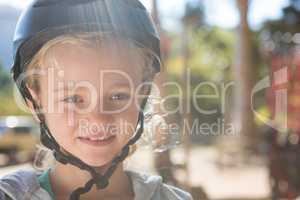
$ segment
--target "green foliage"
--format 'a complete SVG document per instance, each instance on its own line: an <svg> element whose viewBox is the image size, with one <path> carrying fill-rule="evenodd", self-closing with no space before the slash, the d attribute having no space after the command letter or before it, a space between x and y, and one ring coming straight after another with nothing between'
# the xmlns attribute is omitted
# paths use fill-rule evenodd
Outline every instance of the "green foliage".
<svg viewBox="0 0 300 200"><path fill-rule="evenodd" d="M25 112L20 109L16 104L14 99L12 95L8 96L6 96L0 95L0 116L13 115L27 115L29 114Z"/></svg>
<svg viewBox="0 0 300 200"><path fill-rule="evenodd" d="M195 32L191 33L191 42L189 42L190 58L188 64L193 70L197 74L202 76L203 79L208 80L216 81L217 82L227 80L230 78L230 70L229 70L232 65L233 56L234 52L234 33L229 31L223 30L216 27L204 29L199 29Z"/></svg>
<svg viewBox="0 0 300 200"><path fill-rule="evenodd" d="M195 81L199 80L204 81L217 81L215 82L227 81L231 79L231 74L230 70L233 63L234 50L235 42L235 36L233 31L226 30L215 27L208 28L202 28L195 31L191 31L187 33L189 38L187 45L188 51L187 66L184 66L184 62L182 46L182 38L178 35L172 35L172 46L170 54L169 59L166 63L167 70L173 78L173 80L179 80L182 74L183 67L187 68L188 67L190 68Z"/></svg>
<svg viewBox="0 0 300 200"><path fill-rule="evenodd" d="M3 68L1 64L0 65L0 94L4 94L2 95L8 94L12 87L12 81L10 77L9 72Z"/></svg>
<svg viewBox="0 0 300 200"><path fill-rule="evenodd" d="M13 94L13 84L12 80L8 71L6 70L0 65L0 116L11 115L22 115L26 114L25 112L21 111L21 109L16 105L15 100Z"/></svg>
<svg viewBox="0 0 300 200"><path fill-rule="evenodd" d="M169 74L168 78L180 84L183 78L183 71L188 68L190 69L190 88L183 88L184 91L190 90L189 92L190 98L191 112L193 119L197 119L203 123L211 124L217 122L224 117L222 111L222 86L227 84L232 78L231 71L233 62L235 42L235 33L230 30L226 30L216 27L210 27L205 26L195 29L194 27L190 27L185 31L187 35L188 39L186 44L182 43L184 42L182 35L170 34L172 47L168 59L165 63L166 70ZM178 108L181 98L183 97L179 96L179 98L167 101L168 108ZM196 95L215 95L217 98L196 98L196 105L193 101L194 94L196 91ZM173 87L168 87L167 90L169 95L180 95L177 88ZM205 110L216 110L218 113L210 114L201 114L198 108ZM214 88L207 84L197 88L196 87L206 82L217 87ZM226 97L232 93L229 89ZM186 49L188 51L184 52L184 46L187 45ZM208 137L200 139L204 142ZM186 53L187 60L185 60L184 53Z"/></svg>

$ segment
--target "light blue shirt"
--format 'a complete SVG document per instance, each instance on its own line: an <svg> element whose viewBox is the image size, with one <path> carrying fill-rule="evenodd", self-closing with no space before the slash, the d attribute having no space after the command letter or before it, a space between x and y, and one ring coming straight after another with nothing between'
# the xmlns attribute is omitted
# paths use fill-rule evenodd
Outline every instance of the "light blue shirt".
<svg viewBox="0 0 300 200"><path fill-rule="evenodd" d="M42 188L39 183L38 179L38 175L35 171L31 170L27 171L21 170L5 176L0 179L0 199L3 200L5 199L5 195L9 196L13 200L51 200L51 198L47 191ZM152 176L140 173L130 171L126 171L130 178L133 184L133 188L135 195L135 200L193 200L190 194L184 191L172 186L164 184L160 176Z"/></svg>

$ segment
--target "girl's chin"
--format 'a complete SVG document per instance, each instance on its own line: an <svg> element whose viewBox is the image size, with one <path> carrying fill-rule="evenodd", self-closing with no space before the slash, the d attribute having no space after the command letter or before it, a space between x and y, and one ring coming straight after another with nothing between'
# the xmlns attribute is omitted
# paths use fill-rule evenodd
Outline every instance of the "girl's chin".
<svg viewBox="0 0 300 200"><path fill-rule="evenodd" d="M105 168L110 162L111 161L101 162L90 161L82 160L88 165L94 167L101 168Z"/></svg>
<svg viewBox="0 0 300 200"><path fill-rule="evenodd" d="M110 157L112 156L106 158L98 156L96 157L92 157L88 158L88 157L81 158L82 161L88 165L94 167L104 167L108 165L110 164L108 163L112 163L111 162L113 158L114 157Z"/></svg>

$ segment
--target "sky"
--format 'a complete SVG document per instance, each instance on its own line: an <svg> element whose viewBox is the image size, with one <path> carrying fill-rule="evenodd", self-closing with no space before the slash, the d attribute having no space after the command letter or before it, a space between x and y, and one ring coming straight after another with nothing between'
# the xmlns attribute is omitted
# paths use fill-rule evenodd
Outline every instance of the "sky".
<svg viewBox="0 0 300 200"><path fill-rule="evenodd" d="M234 28L239 22L238 18L238 14L235 5L235 0L197 0L199 1L203 1L205 6L205 13L208 24L220 26L226 28ZM267 19L274 19L279 18L282 14L281 9L288 4L288 0L251 0L252 2L250 7L249 18L250 26L254 29L259 28L263 21ZM158 0L159 4L159 8L161 13L161 17L163 18L165 26L170 29L178 27L178 20L183 13L184 7L184 3L189 0ZM0 5L10 5L22 9L26 7L32 0L0 0ZM150 11L151 8L151 0L141 0Z"/></svg>

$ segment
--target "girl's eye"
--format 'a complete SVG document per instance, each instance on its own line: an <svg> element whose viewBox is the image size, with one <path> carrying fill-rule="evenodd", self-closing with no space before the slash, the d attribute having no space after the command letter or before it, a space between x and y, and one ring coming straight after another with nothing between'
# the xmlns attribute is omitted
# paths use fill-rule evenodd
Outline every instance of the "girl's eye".
<svg viewBox="0 0 300 200"><path fill-rule="evenodd" d="M77 95L75 95L73 96L68 97L62 100L65 102L68 103L81 103L82 101L82 99Z"/></svg>
<svg viewBox="0 0 300 200"><path fill-rule="evenodd" d="M110 97L111 100L120 100L120 101L129 99L130 97L128 94L124 93L117 93L119 94L115 94Z"/></svg>

